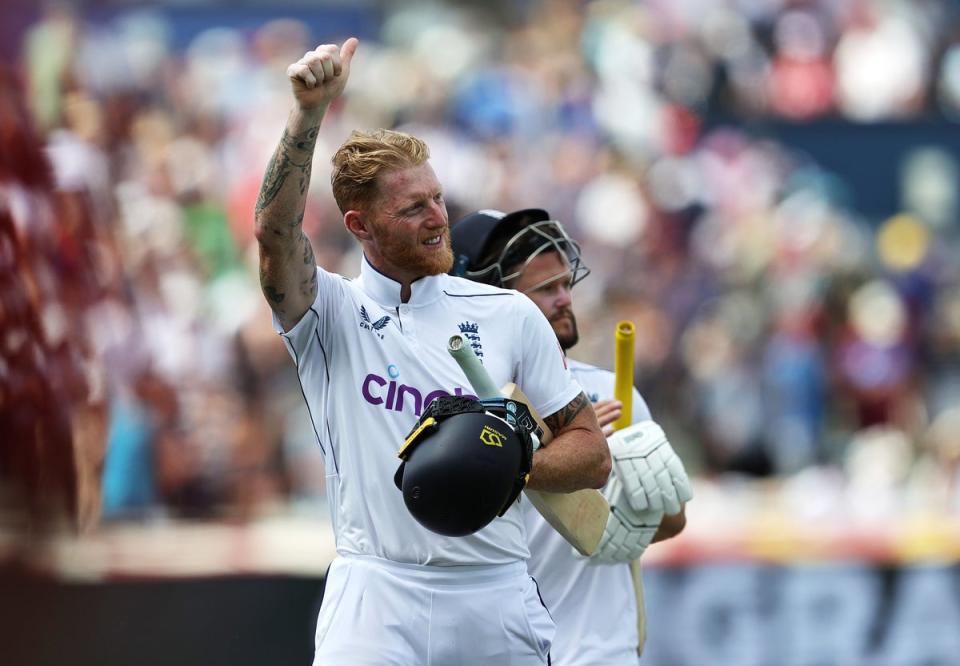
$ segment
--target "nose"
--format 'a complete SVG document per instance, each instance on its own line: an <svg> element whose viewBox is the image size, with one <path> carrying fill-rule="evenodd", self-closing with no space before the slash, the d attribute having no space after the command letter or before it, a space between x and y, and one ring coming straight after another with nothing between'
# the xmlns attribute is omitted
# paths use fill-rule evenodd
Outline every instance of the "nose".
<svg viewBox="0 0 960 666"><path fill-rule="evenodd" d="M448 222L448 214L445 206L445 202L441 201L431 201L428 210L429 214L426 220L426 227L434 229L447 226Z"/></svg>
<svg viewBox="0 0 960 666"><path fill-rule="evenodd" d="M558 309L562 309L569 308L572 304L572 297L570 287L563 285L557 287L554 306Z"/></svg>

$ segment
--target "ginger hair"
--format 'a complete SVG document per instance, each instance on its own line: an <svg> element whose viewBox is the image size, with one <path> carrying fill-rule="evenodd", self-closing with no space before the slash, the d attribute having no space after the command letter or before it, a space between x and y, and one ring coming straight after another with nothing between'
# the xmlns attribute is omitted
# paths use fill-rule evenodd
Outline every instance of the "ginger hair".
<svg viewBox="0 0 960 666"><path fill-rule="evenodd" d="M406 133L384 129L379 129L369 132L353 131L350 136L340 147L332 158L333 169L331 176L332 192L342 214L350 210L362 210L372 203L378 195L378 185L377 176L385 171L418 166L430 158L429 149L421 139Z"/></svg>

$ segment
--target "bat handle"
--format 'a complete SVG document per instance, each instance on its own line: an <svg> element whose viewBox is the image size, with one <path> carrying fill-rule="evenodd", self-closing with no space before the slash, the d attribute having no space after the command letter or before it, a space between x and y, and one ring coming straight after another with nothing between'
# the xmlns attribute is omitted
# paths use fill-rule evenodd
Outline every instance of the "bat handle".
<svg viewBox="0 0 960 666"><path fill-rule="evenodd" d="M635 325L632 321L626 320L618 322L615 332L615 376L614 397L622 403L621 417L614 422L615 431L629 426L632 422L632 405L634 374Z"/></svg>
<svg viewBox="0 0 960 666"><path fill-rule="evenodd" d="M466 376L470 384L480 399L495 398L500 398L505 395L499 390L486 369L480 362L469 343L461 335L457 334L448 339L448 351L458 363ZM541 435L543 434L542 427L538 424L531 433L534 451L542 445ZM525 399L520 402L527 403Z"/></svg>
<svg viewBox="0 0 960 666"><path fill-rule="evenodd" d="M462 335L456 334L449 339L447 348L449 353L458 363L471 386L480 399L497 398L502 397L499 390L486 369L479 360L470 344L464 339Z"/></svg>

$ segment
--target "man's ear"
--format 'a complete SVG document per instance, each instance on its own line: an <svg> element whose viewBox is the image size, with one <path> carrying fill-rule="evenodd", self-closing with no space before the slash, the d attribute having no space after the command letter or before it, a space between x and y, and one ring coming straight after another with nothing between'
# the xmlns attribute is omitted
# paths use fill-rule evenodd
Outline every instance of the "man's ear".
<svg viewBox="0 0 960 666"><path fill-rule="evenodd" d="M369 229L368 223L368 219L365 213L357 210L348 210L344 215L343 221L346 228L349 232L355 236L358 240L363 241L371 240L372 236Z"/></svg>

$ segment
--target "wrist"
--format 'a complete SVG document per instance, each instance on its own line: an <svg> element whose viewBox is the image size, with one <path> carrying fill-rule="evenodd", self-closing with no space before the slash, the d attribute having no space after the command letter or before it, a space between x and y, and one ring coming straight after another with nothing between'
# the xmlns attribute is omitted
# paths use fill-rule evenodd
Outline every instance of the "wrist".
<svg viewBox="0 0 960 666"><path fill-rule="evenodd" d="M314 104L309 104L299 103L295 109L304 120L319 122L325 114L331 102L325 101Z"/></svg>

